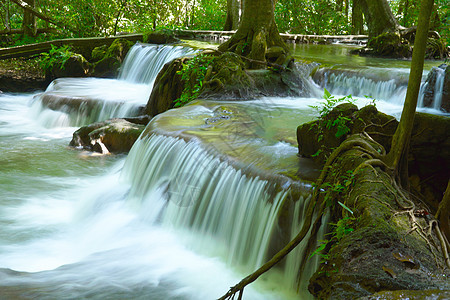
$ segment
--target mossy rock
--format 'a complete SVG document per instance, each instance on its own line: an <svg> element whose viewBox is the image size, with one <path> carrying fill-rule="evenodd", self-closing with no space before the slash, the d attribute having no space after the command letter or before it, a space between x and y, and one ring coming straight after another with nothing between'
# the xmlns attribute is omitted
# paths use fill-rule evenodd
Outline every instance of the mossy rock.
<svg viewBox="0 0 450 300"><path fill-rule="evenodd" d="M73 53L65 62L57 62L53 64L51 68L46 70L45 75L46 81L50 81L56 78L67 77L86 77L90 69L90 65L88 61L80 54Z"/></svg>
<svg viewBox="0 0 450 300"><path fill-rule="evenodd" d="M96 47L92 50L91 57L91 62L94 63L99 61L104 58L108 49L108 46L106 45L101 45L103 46Z"/></svg>
<svg viewBox="0 0 450 300"><path fill-rule="evenodd" d="M318 120L300 125L297 129L297 137L299 154L304 157L311 158L323 164L334 148L338 147L348 135L366 132L389 153L392 137L398 125L398 121L393 117L380 112L373 106L366 106L359 110L351 104L340 104L323 120ZM446 188L450 166L450 118L442 116L416 112L410 146L410 153L408 157L408 161L413 190L422 197L432 210L436 210ZM344 116L350 119L347 123L349 134L336 138L336 128L324 129L324 124L335 119L338 116Z"/></svg>
<svg viewBox="0 0 450 300"><path fill-rule="evenodd" d="M134 43L125 39L116 39L105 51L105 47L99 47L95 48L92 52L92 56L97 60L94 64L94 71L91 76L102 77L116 77L118 73L119 68L122 64L128 52Z"/></svg>
<svg viewBox="0 0 450 300"><path fill-rule="evenodd" d="M174 107L175 100L181 97L185 84L180 73L183 68L183 63L190 58L177 58L169 63L165 64L161 71L157 75L152 91L146 106L145 111L146 115L154 116Z"/></svg>
<svg viewBox="0 0 450 300"><path fill-rule="evenodd" d="M353 219L350 230L338 240L334 240L328 244L326 262L321 265L310 281L309 290L317 299L355 299L373 294L377 292L389 290L409 290L448 289L450 285L446 278L443 258L438 254L435 258L436 248L432 252L428 243L416 232L411 230L411 224L408 215L403 213L395 214L396 211L403 211L395 197L396 189L392 184L392 180L389 174L375 166L362 168L355 176L349 189L345 192L331 195L331 218L330 222L336 224L339 219L350 215ZM342 175L353 171L368 159L363 151L354 146L341 153L332 166L325 182L332 184L342 182ZM363 140L359 135L351 135L345 142ZM337 204L337 200L343 203L353 211L352 215ZM427 218L416 218L419 225L425 227ZM435 243L439 243L435 237L428 237ZM364 140L370 143L369 139Z"/></svg>
<svg viewBox="0 0 450 300"><path fill-rule="evenodd" d="M160 29L162 30L157 30L144 33L143 36L143 41L144 43L157 44L166 44L177 43L181 41L176 37L176 36L174 31L166 29Z"/></svg>
<svg viewBox="0 0 450 300"><path fill-rule="evenodd" d="M400 58L406 58L411 57L412 52L412 48L409 42L401 37L400 33L396 32L387 32L373 38L369 39L367 47L371 49L370 53L374 55L387 57Z"/></svg>

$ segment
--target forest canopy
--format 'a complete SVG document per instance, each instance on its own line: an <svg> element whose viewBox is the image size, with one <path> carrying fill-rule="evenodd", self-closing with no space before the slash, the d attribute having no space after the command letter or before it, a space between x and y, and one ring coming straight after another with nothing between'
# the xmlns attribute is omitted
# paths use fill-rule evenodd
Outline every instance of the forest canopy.
<svg viewBox="0 0 450 300"><path fill-rule="evenodd" d="M122 32L142 32L154 29L166 28L170 29L223 30L227 15L227 4L232 3L238 10L241 5L240 0L221 0L217 1L195 0L115 0L111 1L97 0L2 0L0 4L0 27L2 46L6 43L19 44L29 42L21 36L16 35L11 38L11 33L21 33L26 15L25 10L18 4L25 3L44 16L48 17L50 21L36 17L35 21L38 34L29 41L36 41L59 37L80 37L113 35ZM367 27L357 24L361 14L358 7L360 0L275 0L275 20L280 32L304 34L367 34ZM401 26L408 27L417 25L419 6L420 0L392 0L388 2L394 15ZM438 32L449 45L450 41L449 25L450 17L449 0L436 0L431 23L431 29Z"/></svg>

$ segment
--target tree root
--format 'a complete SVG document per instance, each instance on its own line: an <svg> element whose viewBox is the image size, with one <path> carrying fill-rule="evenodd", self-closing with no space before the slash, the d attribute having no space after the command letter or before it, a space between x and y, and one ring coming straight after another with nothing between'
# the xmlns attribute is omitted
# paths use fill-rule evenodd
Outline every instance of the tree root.
<svg viewBox="0 0 450 300"><path fill-rule="evenodd" d="M339 155L343 152L350 150L354 147L358 146L365 152L369 153L377 157L382 157L367 141L360 139L355 140L346 140L332 152L326 162L318 179L311 199L308 205L306 215L307 216L303 225L300 231L294 239L289 242L286 246L277 253L266 263L253 273L246 277L233 287L223 296L218 300L234 299L235 295L239 293L239 297L242 297L243 289L249 284L253 282L259 277L279 262L299 244L305 237L309 231L312 225L312 230L307 249L311 252L312 245L315 241L314 239L321 224L321 220L326 208L326 204L320 196L320 189L323 184L331 166ZM304 269L306 262L309 253L305 253L300 266L300 270ZM314 215L318 215L317 216L313 224L312 221ZM317 205L319 208L315 214Z"/></svg>
<svg viewBox="0 0 450 300"><path fill-rule="evenodd" d="M388 191L392 193L398 206L405 211L393 213L393 216L404 213L408 213L411 224L411 228L407 234L416 231L427 242L438 266L438 259L433 246L420 225L414 215L414 203L410 200L405 195L394 179L393 170L384 162L385 152L383 147L372 139L366 132L361 139L347 139L330 154L316 182L312 197L308 205L306 213L306 218L300 231L286 246L277 253L267 262L254 272L246 277L237 284L229 289L230 290L218 300L233 299L238 295L238 299L242 299L244 288L249 284L253 282L279 262L299 244L300 244L311 229L311 234L306 245L306 249L301 262L299 270L299 277L303 272L307 260L316 242L317 233L322 223L322 218L325 212L327 206L324 197L320 197L321 192L321 188L327 176L332 165L341 153L356 148L369 156L369 159L363 162L355 168L352 174L355 175L362 169L368 167L372 169L377 177L380 176L374 167L380 167L386 172L392 173L388 176L394 189L382 180L372 182L384 185ZM431 224L434 228L440 241L442 250L446 264L449 266L450 262L445 236L443 236L437 224ZM378 151L367 141L363 138L367 138L379 147ZM362 196L370 197L376 200L376 197L364 194L357 197L355 202ZM399 197L405 202L410 206L405 206L400 202ZM392 207L387 203L382 202L388 205L391 210L394 211ZM393 120L391 120L381 126L385 126ZM312 220L314 215L317 215L313 223Z"/></svg>

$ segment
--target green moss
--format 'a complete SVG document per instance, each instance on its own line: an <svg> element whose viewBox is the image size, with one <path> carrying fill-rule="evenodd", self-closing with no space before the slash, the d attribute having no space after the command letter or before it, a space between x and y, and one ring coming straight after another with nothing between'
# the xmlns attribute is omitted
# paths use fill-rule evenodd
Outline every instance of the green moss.
<svg viewBox="0 0 450 300"><path fill-rule="evenodd" d="M403 57L410 57L412 52L412 48L408 41L402 38L399 33L395 32L387 32L373 38L369 39L368 43L368 47L372 49L373 54L381 56L394 57L402 58Z"/></svg>
<svg viewBox="0 0 450 300"><path fill-rule="evenodd" d="M94 75L103 77L104 76L110 77L111 76L115 76L119 67L120 67L126 55L134 43L125 39L117 39L105 50L104 46L95 48L92 52L92 56L97 61L94 65Z"/></svg>
<svg viewBox="0 0 450 300"><path fill-rule="evenodd" d="M158 44L167 44L180 42L180 40L176 37L176 33L174 30L166 29L159 29L153 31L145 32L143 35L143 42L145 43Z"/></svg>

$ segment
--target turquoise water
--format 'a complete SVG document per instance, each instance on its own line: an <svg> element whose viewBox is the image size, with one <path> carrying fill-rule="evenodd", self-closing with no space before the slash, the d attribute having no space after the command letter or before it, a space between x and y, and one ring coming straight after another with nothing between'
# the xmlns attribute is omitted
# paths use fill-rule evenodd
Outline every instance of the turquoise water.
<svg viewBox="0 0 450 300"><path fill-rule="evenodd" d="M0 299L213 299L220 296L252 270L229 264L228 245L221 245L214 237L204 236L212 230L198 232L167 225L167 217L159 213L164 211L165 202L149 201L164 199L164 183L170 189L168 178L156 178L153 190L143 192L138 205L129 199L132 182L121 173L127 156L107 155L103 156L72 149L67 146L76 127L66 127L62 124L50 126L38 118L42 113L57 117L56 113L37 111L30 105L35 95L29 94L9 95L0 93L0 236ZM264 139L262 143L267 151L253 159L254 151L248 151L248 161L269 160L271 150L274 155L287 154L292 161L296 159L295 134L287 134L286 131L295 130L295 119L299 123L315 118L309 105L317 104L320 98L275 98L266 99L265 129L251 143ZM408 61L389 61L347 56L348 46L321 46L299 45L294 48L296 56L346 68L375 69L379 72L407 73ZM281 283L286 279L276 271L245 290L245 299L294 299L298 297L293 289L286 289ZM249 122L257 122L261 105L249 102L236 104L238 108L247 111ZM380 110L398 115L401 109L401 98L394 101L382 100L377 103ZM251 186L243 176L227 167L228 177L219 180L231 180L237 187L244 185ZM149 159L152 168L163 170L167 167ZM317 95L321 95L324 90L312 83ZM227 230L225 235L233 235L237 230ZM366 100L362 97L358 103L363 106ZM109 90L107 94L114 94L114 90ZM187 128L189 120L182 124Z"/></svg>

